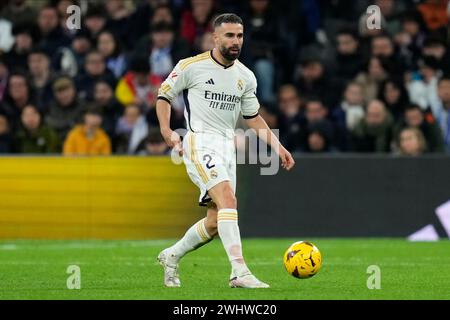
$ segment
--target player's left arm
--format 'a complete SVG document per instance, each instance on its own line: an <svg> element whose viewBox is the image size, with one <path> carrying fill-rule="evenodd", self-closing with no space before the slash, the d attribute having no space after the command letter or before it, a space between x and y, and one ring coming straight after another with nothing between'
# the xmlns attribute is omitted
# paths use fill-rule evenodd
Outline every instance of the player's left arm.
<svg viewBox="0 0 450 320"><path fill-rule="evenodd" d="M257 82L253 73L247 80L245 92L242 96L241 109L242 114L248 126L256 131L257 136L268 144L279 156L281 160L283 169L289 170L296 164L292 156L283 146L264 120L258 113L260 105L256 95Z"/></svg>
<svg viewBox="0 0 450 320"><path fill-rule="evenodd" d="M296 164L290 152L285 149L276 136L268 126L264 119L258 114L254 117L245 119L247 125L251 128L255 130L259 138L269 145L278 154L280 158L284 169L289 170Z"/></svg>

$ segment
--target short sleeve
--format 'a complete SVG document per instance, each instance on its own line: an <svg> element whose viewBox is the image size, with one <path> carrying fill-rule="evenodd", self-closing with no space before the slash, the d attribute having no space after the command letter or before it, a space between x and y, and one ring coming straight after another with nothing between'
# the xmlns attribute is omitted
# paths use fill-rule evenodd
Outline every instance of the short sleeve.
<svg viewBox="0 0 450 320"><path fill-rule="evenodd" d="M241 111L244 119L250 119L255 117L258 115L258 111L260 106L256 95L257 83L255 76L252 73L252 77L246 87L245 91L242 97L241 106Z"/></svg>
<svg viewBox="0 0 450 320"><path fill-rule="evenodd" d="M169 103L176 97L185 89L187 88L188 84L188 80L187 69L182 70L181 65L181 61L180 61L166 79L161 85L160 89L158 91L158 99L162 99L168 101Z"/></svg>

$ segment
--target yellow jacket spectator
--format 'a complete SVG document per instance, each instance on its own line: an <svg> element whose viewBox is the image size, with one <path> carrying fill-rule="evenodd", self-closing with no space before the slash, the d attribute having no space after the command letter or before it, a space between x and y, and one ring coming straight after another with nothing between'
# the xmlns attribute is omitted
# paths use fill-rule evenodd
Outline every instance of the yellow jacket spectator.
<svg viewBox="0 0 450 320"><path fill-rule="evenodd" d="M102 118L101 114L95 111L87 111L84 117L84 124L76 126L75 128L70 131L65 141L63 151L64 155L111 155L111 143L109 138L101 127Z"/></svg>

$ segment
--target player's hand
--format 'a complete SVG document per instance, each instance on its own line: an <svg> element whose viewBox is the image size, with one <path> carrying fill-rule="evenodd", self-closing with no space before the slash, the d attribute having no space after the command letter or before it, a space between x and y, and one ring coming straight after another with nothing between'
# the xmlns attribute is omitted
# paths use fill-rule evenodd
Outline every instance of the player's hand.
<svg viewBox="0 0 450 320"><path fill-rule="evenodd" d="M178 152L178 153L181 157L183 153L181 139L178 133L170 129L161 129L161 133L164 139L168 146L174 149L174 151Z"/></svg>
<svg viewBox="0 0 450 320"><path fill-rule="evenodd" d="M279 156L281 160L283 168L288 171L292 169L295 164L295 162L290 152L286 150L283 146L280 146L280 149Z"/></svg>

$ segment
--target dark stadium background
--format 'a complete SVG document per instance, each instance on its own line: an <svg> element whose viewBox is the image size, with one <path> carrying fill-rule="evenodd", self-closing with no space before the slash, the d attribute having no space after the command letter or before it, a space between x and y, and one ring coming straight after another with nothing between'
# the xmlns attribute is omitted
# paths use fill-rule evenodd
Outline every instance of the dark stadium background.
<svg viewBox="0 0 450 320"><path fill-rule="evenodd" d="M154 238L177 237L202 211L196 207L197 190L186 178L183 167L172 164L158 128L155 110L157 90L178 60L213 48L211 20L221 12L233 12L242 16L245 26L245 43L240 59L256 74L262 115L270 126L280 130L280 139L299 160L293 175L282 173L272 177L259 176L253 166L239 166L238 196L242 207L242 230L249 236L407 236L428 225L441 237L447 237L445 222L437 218L434 210L450 198L450 123L447 119L450 102L449 4L447 0L277 1L262 0L240 1L195 0L191 1L79 1L73 0L45 1L9 0L0 3L0 154L1 190L0 238ZM65 10L70 4L81 7L81 29L70 30L65 22L72 17ZM184 127L183 101L173 103L173 129ZM372 17L366 8L376 4L381 12L379 29L368 29L366 21ZM275 228L259 217L269 217L277 210L283 218ZM83 126L89 126L95 133L89 142L83 136ZM270 199L270 207L260 202L261 198ZM92 116L87 121L84 116L87 110ZM99 116L103 123L97 129Z"/></svg>
<svg viewBox="0 0 450 320"><path fill-rule="evenodd" d="M279 311L273 318L310 311L317 315L317 303L306 307L296 302L317 299L381 300L400 299L449 299L450 273L450 59L450 0L88 0L1 0L0 5L0 304L9 299L106 300L129 299L144 300L145 311L163 311L163 318L173 318L173 307L196 299L191 305L216 306L217 302L248 306L261 300L280 300ZM230 290L229 285L229 264L219 238L183 258L180 268L182 289L164 288L162 269L155 259L160 252L180 238L193 223L205 216L205 209L198 206L198 190L188 177L184 165L175 163L159 131L155 108L158 88L179 60L213 49L212 22L216 15L230 11L243 17L245 35L240 60L256 74L260 113L294 157L297 165L289 172L281 170L274 175L262 175L265 163L237 165L237 193L240 229L245 258L253 273L272 287L264 290ZM298 241L313 242L324 258L319 272L307 281L294 278L282 266L285 250ZM185 128L183 98L172 101L172 129ZM37 311L36 304L31 308L14 308L15 313L25 310ZM121 303L102 304L110 311ZM245 122L240 119L237 127L245 130ZM345 315L356 313L349 304ZM238 149L245 145L238 135ZM409 304L402 311L415 309ZM150 300L169 300L162 304Z"/></svg>

